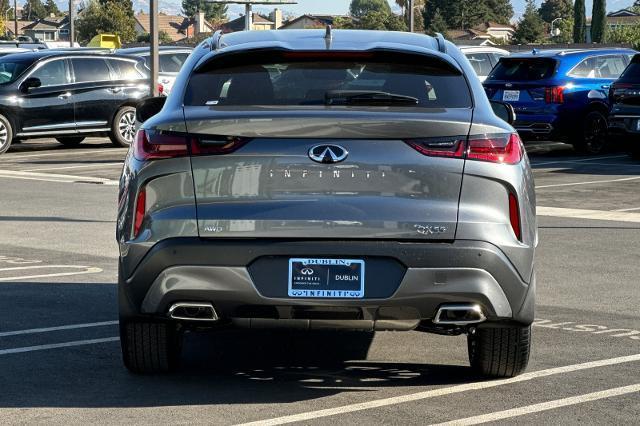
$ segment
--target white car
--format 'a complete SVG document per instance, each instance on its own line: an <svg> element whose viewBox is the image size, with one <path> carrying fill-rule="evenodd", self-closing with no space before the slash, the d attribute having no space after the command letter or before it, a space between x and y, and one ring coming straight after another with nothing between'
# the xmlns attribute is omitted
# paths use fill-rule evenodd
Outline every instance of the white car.
<svg viewBox="0 0 640 426"><path fill-rule="evenodd" d="M477 75L481 82L483 82L489 74L492 69L497 63L500 58L504 56L509 56L510 53L506 50L488 46L459 46L460 49L470 62Z"/></svg>
<svg viewBox="0 0 640 426"><path fill-rule="evenodd" d="M163 94L168 95L172 88L177 75L185 61L193 49L191 47L171 46L160 46L158 54L159 56L159 70L158 83L162 85ZM137 56L143 58L147 67L150 68L149 61L150 51L149 47L139 47L135 48L116 49L116 53Z"/></svg>

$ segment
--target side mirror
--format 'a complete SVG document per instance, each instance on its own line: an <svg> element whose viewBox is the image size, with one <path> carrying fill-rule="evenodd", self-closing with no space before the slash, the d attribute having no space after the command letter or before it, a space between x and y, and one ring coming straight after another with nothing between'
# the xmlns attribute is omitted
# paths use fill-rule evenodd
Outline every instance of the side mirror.
<svg viewBox="0 0 640 426"><path fill-rule="evenodd" d="M22 84L21 83L20 90L25 93L26 93L31 89L41 87L41 83L42 84L40 79L35 77L30 77L26 79L25 79Z"/></svg>
<svg viewBox="0 0 640 426"><path fill-rule="evenodd" d="M516 118L516 114L512 106L506 102L496 101L491 100L490 103L492 107L494 114L506 122L511 125L515 122Z"/></svg>
<svg viewBox="0 0 640 426"><path fill-rule="evenodd" d="M159 97L151 97L141 100L136 106L136 120L141 123L145 122L147 120L160 112L164 105L167 99L164 95Z"/></svg>

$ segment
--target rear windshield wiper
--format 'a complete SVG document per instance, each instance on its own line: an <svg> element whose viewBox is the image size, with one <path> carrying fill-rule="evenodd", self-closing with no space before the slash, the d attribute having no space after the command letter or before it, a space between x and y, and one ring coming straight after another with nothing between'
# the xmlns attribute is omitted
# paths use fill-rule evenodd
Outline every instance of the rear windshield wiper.
<svg viewBox="0 0 640 426"><path fill-rule="evenodd" d="M380 91L341 90L329 91L325 93L325 104L328 105L417 105L419 102L418 98L403 95Z"/></svg>

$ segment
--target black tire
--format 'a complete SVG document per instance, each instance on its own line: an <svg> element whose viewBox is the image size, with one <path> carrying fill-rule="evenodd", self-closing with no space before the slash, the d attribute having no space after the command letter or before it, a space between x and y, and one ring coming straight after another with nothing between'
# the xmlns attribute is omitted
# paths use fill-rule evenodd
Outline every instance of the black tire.
<svg viewBox="0 0 640 426"><path fill-rule="evenodd" d="M135 108L130 106L124 106L117 111L112 122L109 137L113 144L118 147L128 147L133 141L135 134Z"/></svg>
<svg viewBox="0 0 640 426"><path fill-rule="evenodd" d="M13 132L12 127L8 119L0 114L0 154L2 154L8 150L12 143L13 139Z"/></svg>
<svg viewBox="0 0 640 426"><path fill-rule="evenodd" d="M600 154L607 148L607 132L608 125L606 116L602 113L598 111L591 111L584 117L581 128L572 136L572 143L576 151L585 154Z"/></svg>
<svg viewBox="0 0 640 426"><path fill-rule="evenodd" d="M66 146L73 147L77 146L85 140L85 137L81 136L77 136L73 137L56 137L55 139L60 143Z"/></svg>
<svg viewBox="0 0 640 426"><path fill-rule="evenodd" d="M477 329L475 334L468 336L468 347L470 363L473 369L479 374L486 377L499 378L515 377L525 370L528 363L531 344L531 326L526 327L515 327L485 328Z"/></svg>
<svg viewBox="0 0 640 426"><path fill-rule="evenodd" d="M136 374L155 373L164 373L172 371L177 367L180 350L180 339L174 324L158 322L125 320L120 319L120 337L123 360L128 370Z"/></svg>

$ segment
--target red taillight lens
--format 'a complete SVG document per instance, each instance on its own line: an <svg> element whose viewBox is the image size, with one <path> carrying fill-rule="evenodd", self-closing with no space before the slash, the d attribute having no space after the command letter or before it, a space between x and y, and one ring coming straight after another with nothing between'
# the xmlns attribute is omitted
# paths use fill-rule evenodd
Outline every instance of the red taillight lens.
<svg viewBox="0 0 640 426"><path fill-rule="evenodd" d="M180 157L188 155L187 140L186 136L141 129L137 132L134 143L133 150L134 157L139 160L145 160L162 159Z"/></svg>
<svg viewBox="0 0 640 426"><path fill-rule="evenodd" d="M564 87L560 86L550 87L545 88L545 103L555 103L560 104L564 102Z"/></svg>
<svg viewBox="0 0 640 426"><path fill-rule="evenodd" d="M162 95L164 91L164 86L160 83L158 83L157 86L159 95Z"/></svg>
<svg viewBox="0 0 640 426"><path fill-rule="evenodd" d="M515 235L517 239L521 241L521 231L520 218L519 207L517 197L513 193L509 193L509 211L510 223Z"/></svg>
<svg viewBox="0 0 640 426"><path fill-rule="evenodd" d="M142 187L139 192L136 200L134 221L133 238L137 238L138 235L143 222L146 211L146 188Z"/></svg>
<svg viewBox="0 0 640 426"><path fill-rule="evenodd" d="M514 134L496 135L487 135L483 137L471 136L468 142L467 159L506 164L517 164L522 158L523 150L522 143L518 135L515 133Z"/></svg>
<svg viewBox="0 0 640 426"><path fill-rule="evenodd" d="M405 140L405 142L422 154L428 156L459 158L464 157L465 143L466 137L453 137L451 138L436 138L414 139Z"/></svg>

